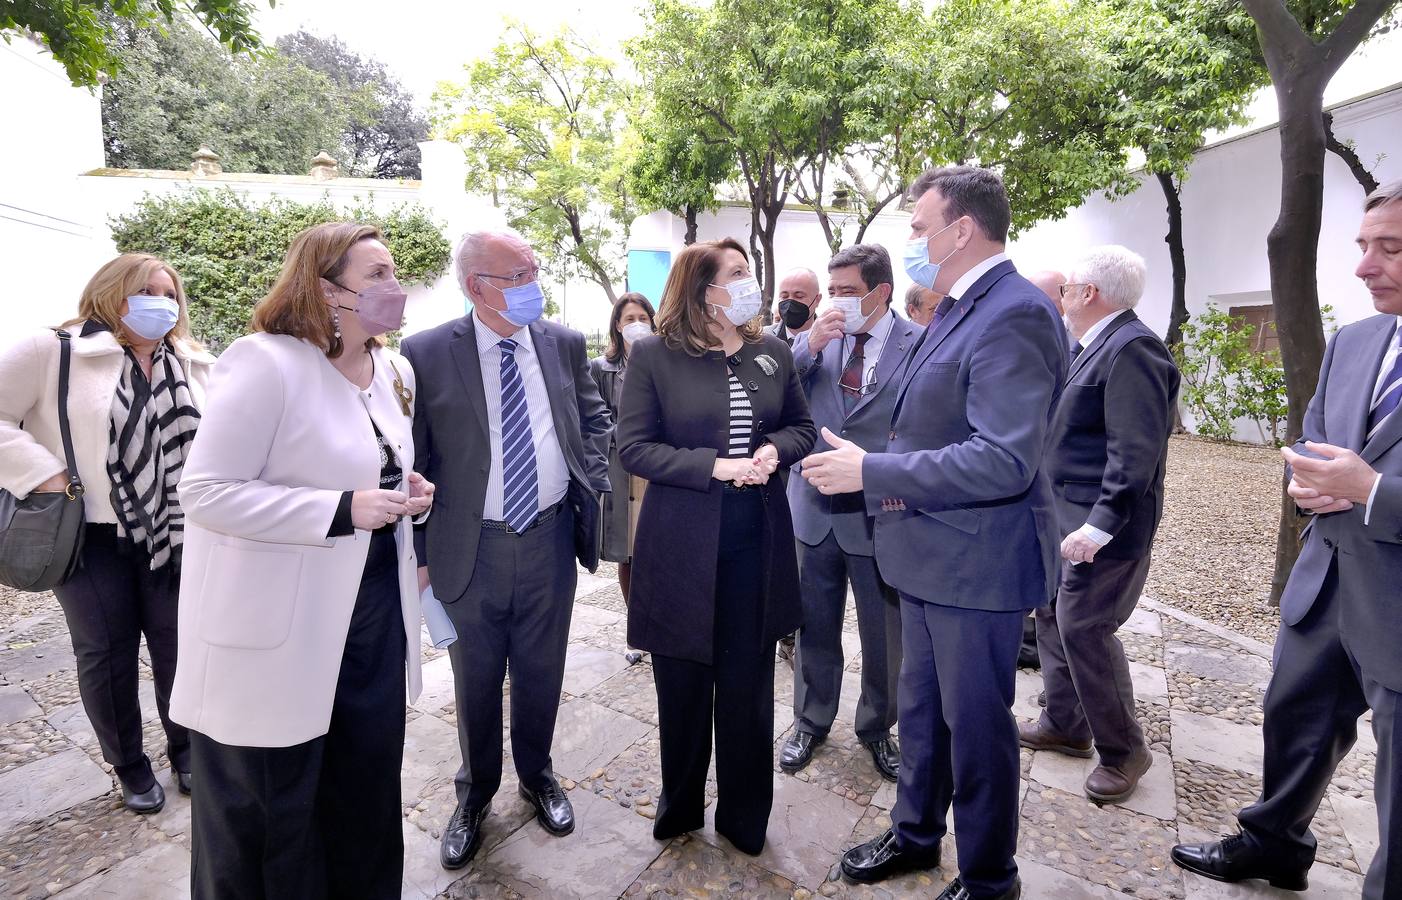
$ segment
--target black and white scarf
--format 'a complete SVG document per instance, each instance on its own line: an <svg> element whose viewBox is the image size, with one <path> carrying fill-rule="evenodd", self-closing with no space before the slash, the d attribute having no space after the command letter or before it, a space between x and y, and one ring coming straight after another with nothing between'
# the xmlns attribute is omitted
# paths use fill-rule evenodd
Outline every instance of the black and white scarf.
<svg viewBox="0 0 1402 900"><path fill-rule="evenodd" d="M119 541L141 546L150 557L150 570L157 570L175 558L183 539L183 515L175 490L200 417L178 359L162 342L153 353L151 380L147 378L133 354L128 349L111 408L107 468L111 483L111 501L116 514Z"/></svg>

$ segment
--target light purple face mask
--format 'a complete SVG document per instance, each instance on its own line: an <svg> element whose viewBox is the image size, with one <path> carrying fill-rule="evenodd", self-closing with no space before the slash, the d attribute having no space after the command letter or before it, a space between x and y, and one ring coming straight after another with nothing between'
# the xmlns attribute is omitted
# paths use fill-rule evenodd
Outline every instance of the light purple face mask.
<svg viewBox="0 0 1402 900"><path fill-rule="evenodd" d="M375 336L397 329L402 325L407 296L396 279L392 277L368 287L356 293L358 301L356 308L337 304L338 308L355 312L367 334ZM344 290L351 290L333 281L336 285Z"/></svg>

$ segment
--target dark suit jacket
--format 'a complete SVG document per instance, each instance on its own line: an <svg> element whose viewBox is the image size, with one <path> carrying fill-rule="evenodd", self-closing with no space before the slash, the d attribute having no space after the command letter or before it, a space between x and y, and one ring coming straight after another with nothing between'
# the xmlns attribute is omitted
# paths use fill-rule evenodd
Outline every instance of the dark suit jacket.
<svg viewBox="0 0 1402 900"><path fill-rule="evenodd" d="M1071 361L1067 382L1055 411L1049 433L1046 464L1056 498L1061 537L1088 523L1114 537L1097 555L1115 559L1139 559L1148 554L1162 513L1163 485L1168 442L1180 376L1164 343L1131 310L1121 314Z"/></svg>
<svg viewBox="0 0 1402 900"><path fill-rule="evenodd" d="M435 594L442 602L455 602L466 592L473 575L491 461L488 416L474 328L482 327L471 314L406 338L400 348L415 370L418 382L414 417L415 469L436 485L433 511L426 522L415 530L420 565L427 564ZM597 567L600 511L599 492L609 490L606 453L611 418L588 371L585 342L582 334L551 322L538 321L528 327L551 401L552 419L570 475L568 500L575 513L576 553L581 563L591 570Z"/></svg>
<svg viewBox="0 0 1402 900"><path fill-rule="evenodd" d="M699 357L667 348L660 337L647 337L633 344L620 409L617 439L624 468L649 482L639 513L631 575L628 632L629 644L641 650L712 664L716 576L723 484L712 477L714 462L729 442L729 369L724 354L716 350ZM776 336L762 335L759 341L742 346L736 373L749 390L755 431L751 452L765 439L775 445L783 469L808 454L816 436L788 346ZM764 571L765 586L764 635L768 641L794 632L801 620L796 555L788 506L777 476L760 488L765 502ZM768 376L755 360L762 354L773 360L778 370Z"/></svg>
<svg viewBox="0 0 1402 900"><path fill-rule="evenodd" d="M1352 510L1313 517L1305 532L1304 544L1281 597L1281 620L1287 625L1296 625L1306 617L1319 595L1331 564L1338 563L1339 626L1345 642L1368 676L1394 691L1402 691L1402 602L1398 601L1397 585L1402 582L1402 414L1394 412L1371 440L1365 440L1367 417L1377 376L1396 322L1394 315L1380 315L1343 327L1329 343L1323 361L1318 386L1305 415L1302 440L1294 448L1305 455L1304 441L1324 442L1354 450L1382 476L1365 526L1363 505L1357 503Z"/></svg>
<svg viewBox="0 0 1402 900"><path fill-rule="evenodd" d="M1057 585L1059 542L1051 489L1042 458L1051 414L1064 382L1067 365L1063 325L1048 298L1004 260L984 274L963 295L937 327L930 327L914 352L900 386L887 452L867 454L862 468L868 511L875 516L876 557L883 579L902 592L930 603L1000 612L1027 609L1048 603Z"/></svg>
<svg viewBox="0 0 1402 900"><path fill-rule="evenodd" d="M841 342L835 339L815 358L808 348L808 332L799 335L793 344L794 356L816 429L824 427L871 452L885 451L900 380L911 352L924 329L902 318L895 316L876 366L876 389L864 394L848 414L839 382L844 364ZM809 546L819 545L832 532L844 553L869 557L874 554L872 517L868 513L862 492L825 496L796 473L787 486L796 537Z"/></svg>

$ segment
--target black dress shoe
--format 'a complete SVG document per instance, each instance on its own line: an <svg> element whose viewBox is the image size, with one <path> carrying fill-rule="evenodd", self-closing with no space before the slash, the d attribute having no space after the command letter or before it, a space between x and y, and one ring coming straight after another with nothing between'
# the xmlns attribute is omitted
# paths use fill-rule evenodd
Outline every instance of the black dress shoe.
<svg viewBox="0 0 1402 900"><path fill-rule="evenodd" d="M850 879L860 882L877 882L904 872L938 867L940 862L940 851L916 853L903 851L897 847L894 832L889 829L880 836L847 851L841 859L841 871Z"/></svg>
<svg viewBox="0 0 1402 900"><path fill-rule="evenodd" d="M1273 887L1293 891L1305 891L1308 887L1308 864L1301 866L1284 861L1257 842L1240 833L1219 841L1196 844L1177 844L1171 851L1172 858L1181 868L1218 881L1233 882L1251 879L1264 879Z"/></svg>
<svg viewBox="0 0 1402 900"><path fill-rule="evenodd" d="M826 738L805 732L798 731L781 747L779 764L782 771L792 774L803 769L811 761L815 748L823 743Z"/></svg>
<svg viewBox="0 0 1402 900"><path fill-rule="evenodd" d="M1041 666L1039 653L1035 646L1031 647L1025 644L1020 647L1017 660L1017 667L1036 670L1040 670Z"/></svg>
<svg viewBox="0 0 1402 900"><path fill-rule="evenodd" d="M191 795L191 785L192 773L175 770L177 788L180 793L187 796Z"/></svg>
<svg viewBox="0 0 1402 900"><path fill-rule="evenodd" d="M899 749L894 741L890 737L874 741L863 742L870 753L876 767L884 779L892 782L897 781L899 776L900 758Z"/></svg>
<svg viewBox="0 0 1402 900"><path fill-rule="evenodd" d="M956 877L944 890L936 900L976 900L964 885L961 879ZM991 900L1018 900L1021 896L1021 888L1020 879L1016 879L1010 888Z"/></svg>
<svg viewBox="0 0 1402 900"><path fill-rule="evenodd" d="M545 830L556 837L570 834L574 830L575 822L572 806L566 794L554 777L550 776L538 789L532 790L521 784L519 789L520 795L534 806L537 819Z"/></svg>
<svg viewBox="0 0 1402 900"><path fill-rule="evenodd" d="M142 792L134 792L124 784L120 785L125 806L134 812L140 814L152 814L158 812L163 808L165 800L165 792L159 783L153 781L151 788Z"/></svg>
<svg viewBox="0 0 1402 900"><path fill-rule="evenodd" d="M450 870L460 869L469 863L479 848L482 840L482 824L490 811L491 805L489 802L480 806L470 806L463 803L459 804L443 833L440 850L440 862L443 868Z"/></svg>

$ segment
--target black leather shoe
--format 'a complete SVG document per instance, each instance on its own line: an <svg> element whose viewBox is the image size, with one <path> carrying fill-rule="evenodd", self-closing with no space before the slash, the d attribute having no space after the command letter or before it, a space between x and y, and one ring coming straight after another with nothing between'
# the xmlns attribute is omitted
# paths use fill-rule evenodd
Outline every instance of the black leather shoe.
<svg viewBox="0 0 1402 900"><path fill-rule="evenodd" d="M889 829L880 836L849 850L841 857L841 871L852 880L866 883L877 882L904 872L939 867L940 855L938 848L932 853L919 853L903 852L897 847L894 832Z"/></svg>
<svg viewBox="0 0 1402 900"><path fill-rule="evenodd" d="M944 890L936 900L976 900L964 885L961 879L956 877ZM1021 886L1020 879L1016 879L1011 887L992 900L1018 900L1021 896Z"/></svg>
<svg viewBox="0 0 1402 900"><path fill-rule="evenodd" d="M1308 887L1308 865L1301 867L1284 861L1257 842L1240 833L1215 842L1176 845L1171 852L1172 859L1181 867L1205 877L1224 882L1234 882L1251 879L1265 880L1273 887L1293 891L1305 891Z"/></svg>
<svg viewBox="0 0 1402 900"><path fill-rule="evenodd" d="M824 742L826 738L809 733L798 731L781 746L779 765L782 771L790 774L801 770L808 765L812 758L815 749Z"/></svg>
<svg viewBox="0 0 1402 900"><path fill-rule="evenodd" d="M1036 670L1040 670L1041 666L1039 654L1035 646L1030 647L1024 643L1019 649L1017 664L1018 668L1024 668Z"/></svg>
<svg viewBox="0 0 1402 900"><path fill-rule="evenodd" d="M894 782L899 779L900 757L899 750L894 740L888 738L863 743L870 753L877 769L885 780Z"/></svg>
<svg viewBox="0 0 1402 900"><path fill-rule="evenodd" d="M440 850L440 864L447 870L460 869L469 863L479 848L482 840L482 824L490 811L491 805L489 802L479 807L459 803L455 811L443 833Z"/></svg>
<svg viewBox="0 0 1402 900"><path fill-rule="evenodd" d="M178 791L182 794L188 796L191 794L191 784L192 774L189 772L184 772L177 770L175 772Z"/></svg>
<svg viewBox="0 0 1402 900"><path fill-rule="evenodd" d="M537 819L545 830L555 836L569 835L574 829L575 821L572 806L565 792L552 775L537 789L533 791L522 785L519 789L520 795L534 806Z"/></svg>
<svg viewBox="0 0 1402 900"><path fill-rule="evenodd" d="M138 814L152 814L158 812L163 808L165 800L165 792L159 783L153 781L152 787L146 791L138 793L131 790L123 783L121 788L124 803L127 808Z"/></svg>

